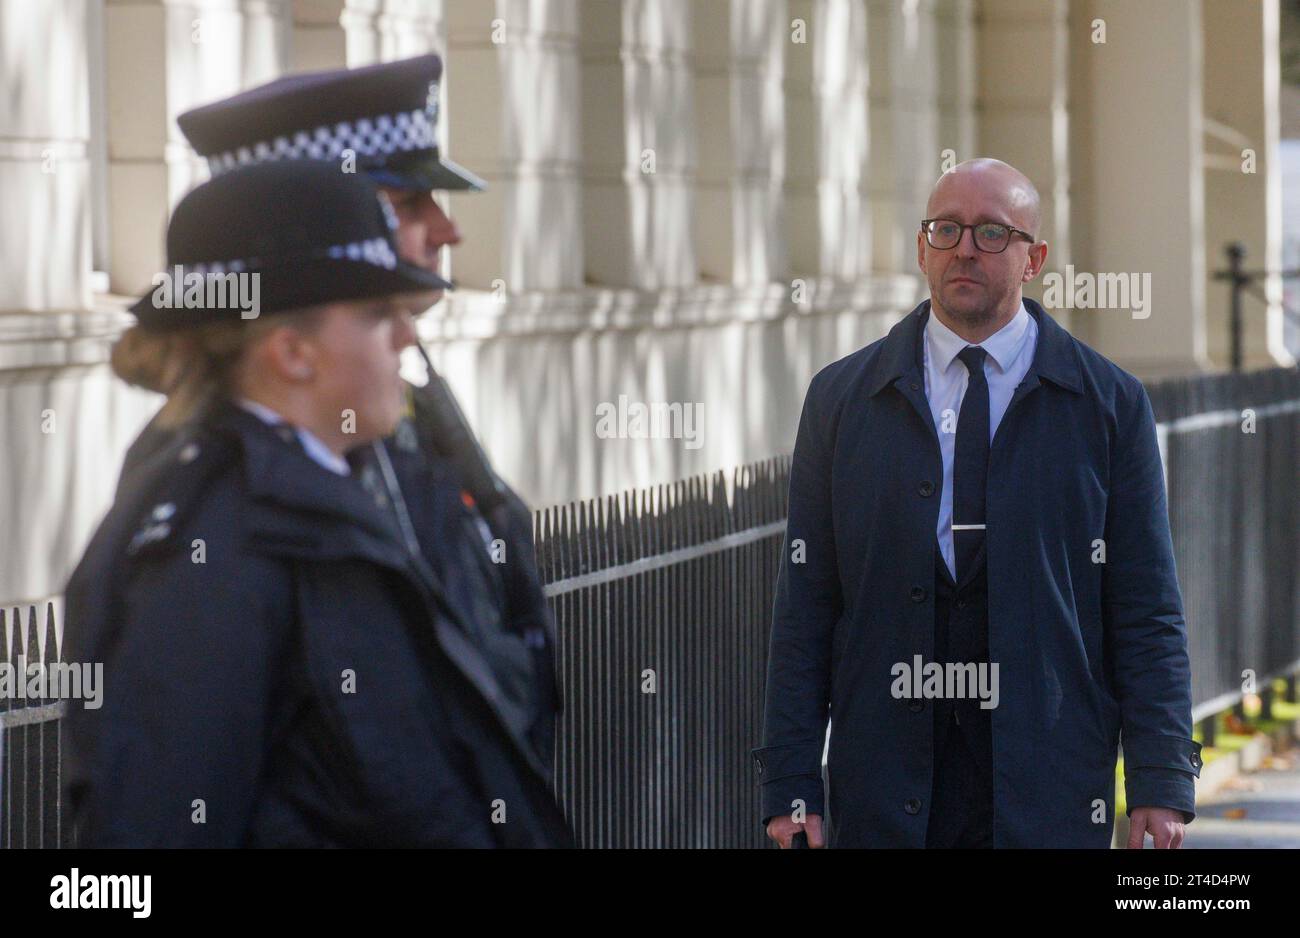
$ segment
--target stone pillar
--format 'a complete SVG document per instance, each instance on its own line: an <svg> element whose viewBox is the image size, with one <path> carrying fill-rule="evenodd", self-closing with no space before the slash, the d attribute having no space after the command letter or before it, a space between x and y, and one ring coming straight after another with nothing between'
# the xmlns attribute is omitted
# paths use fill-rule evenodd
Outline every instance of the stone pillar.
<svg viewBox="0 0 1300 938"><path fill-rule="evenodd" d="M1072 252L1079 273L1151 275L1150 314L1141 319L1122 309L1081 309L1072 314L1071 331L1144 379L1208 369L1206 318L1206 246L1202 101L1202 4L1197 0L1080 0L1069 42L1080 60L1073 72L1080 82L1073 99L1086 98L1089 123L1079 127L1074 149L1092 172L1073 200L1074 214L1087 216L1088 243Z"/></svg>
<svg viewBox="0 0 1300 938"><path fill-rule="evenodd" d="M347 0L339 20L346 35L346 66L352 67L405 58L430 52L441 52L445 45L442 20L442 3L437 0Z"/></svg>
<svg viewBox="0 0 1300 938"><path fill-rule="evenodd" d="M342 24L345 9L348 5L347 0L293 0L289 70L296 72L315 71L347 66L348 48L347 34Z"/></svg>
<svg viewBox="0 0 1300 938"><path fill-rule="evenodd" d="M287 58L289 25L287 0L193 0L185 4L162 0L106 0L105 29L108 110L110 282L114 292L139 293L164 263L165 225L171 209L186 191L206 177L206 169L190 150L174 120L180 112L274 78L283 71Z"/></svg>
<svg viewBox="0 0 1300 938"><path fill-rule="evenodd" d="M863 180L868 160L868 28L865 0L789 0L790 40L787 53L785 110L788 163L786 190L789 252L793 275L852 280L870 267L870 216L864 203Z"/></svg>
<svg viewBox="0 0 1300 938"><path fill-rule="evenodd" d="M450 156L490 183L486 192L451 193L451 206L467 243L452 253L452 270L459 285L492 290L501 297L527 290L576 289L583 284L582 165L577 0L539 4L518 0L500 0L494 5L477 0L447 0L448 37L446 92L448 107L445 137Z"/></svg>
<svg viewBox="0 0 1300 938"><path fill-rule="evenodd" d="M1205 212L1206 216L1206 267L1210 271L1226 268L1224 242L1241 241L1246 245L1246 268L1278 271L1282 264L1282 197L1279 158L1279 13L1277 0L1258 0L1248 3L1206 3L1204 9ZM1268 298L1267 304L1251 296L1243 300L1242 354L1244 367L1251 369L1293 364L1294 360L1283 342L1282 283L1276 276L1261 284ZM1207 284L1207 343L1210 356L1218 367L1230 367L1229 308L1231 290L1227 283L1211 280Z"/></svg>
<svg viewBox="0 0 1300 938"><path fill-rule="evenodd" d="M88 141L90 135L87 30L87 11L83 0L51 0L36 5L23 0L0 0L0 149L0 207L0 312L85 309L90 303L90 209Z"/></svg>
<svg viewBox="0 0 1300 938"><path fill-rule="evenodd" d="M765 283L783 277L786 268L782 197L785 149L783 61L790 34L785 0L757 4L749 0L720 0L693 6L696 64L695 103L697 117L699 164L695 217L701 279L735 285Z"/></svg>
<svg viewBox="0 0 1300 938"><path fill-rule="evenodd" d="M965 157L958 147L969 142L970 125L957 119L960 101L970 108L969 92L974 86L969 45L953 26L945 32L950 44L940 47L937 5L931 0L871 0L868 6L870 85L870 186L872 237L871 256L877 269L917 273L915 238L930 190L942 170L945 156L957 161ZM941 137L941 101L950 100L949 136ZM941 48L952 48L953 58L942 61L937 57Z"/></svg>
<svg viewBox="0 0 1300 938"><path fill-rule="evenodd" d="M954 0L937 6L933 12L936 81L933 91L937 108L938 142L941 151L952 149L960 159L968 155L978 155L979 61L978 57L979 37L976 25L977 0Z"/></svg>
<svg viewBox="0 0 1300 938"><path fill-rule="evenodd" d="M1068 0L980 0L978 33L979 155L998 158L1017 167L1033 181L1041 196L1042 222L1036 234L1048 242L1049 253L1045 273L1062 272L1074 259L1071 253L1070 176L1070 125L1068 109L1071 29ZM1024 294L1040 301L1043 297L1042 277L1024 288ZM1052 308L1048 311L1068 328L1071 324L1070 309ZM1076 44L1088 41L1075 30L1073 40ZM1081 137L1091 133L1087 126L1078 128Z"/></svg>
<svg viewBox="0 0 1300 938"><path fill-rule="evenodd" d="M694 233L694 177L696 160L691 27L693 5L685 0L583 0L581 7L581 97L584 168L583 214L586 279L598 285L659 289L686 286L697 279Z"/></svg>

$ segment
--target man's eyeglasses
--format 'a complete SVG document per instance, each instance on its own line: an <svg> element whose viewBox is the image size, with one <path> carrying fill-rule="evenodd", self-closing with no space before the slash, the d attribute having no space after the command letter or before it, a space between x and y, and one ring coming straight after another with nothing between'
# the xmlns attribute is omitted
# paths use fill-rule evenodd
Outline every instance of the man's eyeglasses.
<svg viewBox="0 0 1300 938"><path fill-rule="evenodd" d="M1000 253L1006 250L1011 241L1013 233L1032 243L1035 239L1030 233L1011 226L989 222L972 225L963 225L949 219L926 219L921 222L921 228L925 235L928 244L933 248L940 250L952 249L959 243L966 229L972 229L974 242L977 249L987 253Z"/></svg>

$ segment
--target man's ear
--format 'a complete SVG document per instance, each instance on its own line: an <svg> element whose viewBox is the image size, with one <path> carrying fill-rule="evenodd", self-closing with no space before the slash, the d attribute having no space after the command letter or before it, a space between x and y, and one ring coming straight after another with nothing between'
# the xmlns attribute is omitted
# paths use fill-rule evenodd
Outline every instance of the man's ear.
<svg viewBox="0 0 1300 938"><path fill-rule="evenodd" d="M918 231L917 236L917 258L918 266L922 273L927 273L926 269L925 250L924 236L923 232Z"/></svg>
<svg viewBox="0 0 1300 938"><path fill-rule="evenodd" d="M1022 282L1029 282L1036 278L1045 265L1048 253L1048 245L1046 241L1040 241L1031 245L1028 251L1028 260L1022 278Z"/></svg>

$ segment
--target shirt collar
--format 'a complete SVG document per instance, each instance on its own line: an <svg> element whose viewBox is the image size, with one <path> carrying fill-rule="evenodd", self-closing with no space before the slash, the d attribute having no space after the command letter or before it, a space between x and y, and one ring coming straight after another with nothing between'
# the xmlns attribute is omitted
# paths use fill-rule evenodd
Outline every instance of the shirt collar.
<svg viewBox="0 0 1300 938"><path fill-rule="evenodd" d="M1007 324L979 344L994 361L1000 371L1005 373L1019 354L1026 338L1030 319L1029 314L1022 300L1017 312ZM925 329L930 353L942 373L947 370L960 352L970 343L943 324L934 314L928 317Z"/></svg>
<svg viewBox="0 0 1300 938"><path fill-rule="evenodd" d="M318 437L302 427L293 427L306 453L313 461L337 475L346 476L351 474L351 469L346 460L331 451ZM240 407L251 413L270 426L287 425L287 421L274 410L259 402L249 399L241 398L236 401Z"/></svg>

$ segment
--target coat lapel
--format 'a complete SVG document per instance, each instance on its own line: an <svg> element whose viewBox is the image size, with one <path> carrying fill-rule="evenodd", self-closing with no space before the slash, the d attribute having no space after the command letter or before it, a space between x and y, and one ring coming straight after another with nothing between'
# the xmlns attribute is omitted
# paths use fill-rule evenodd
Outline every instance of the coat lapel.
<svg viewBox="0 0 1300 938"><path fill-rule="evenodd" d="M930 314L930 300L925 300L890 329L866 384L868 396L874 396L891 384L912 405L928 429L937 450L939 443L925 389L922 345L925 325ZM991 453L1020 403L1042 385L1044 380L1075 394L1082 394L1081 369L1073 338L1035 301L1024 298L1025 307L1039 328L1034 357L1023 381L1017 387L995 434L990 449ZM958 588L964 588L986 559L985 545L981 544L970 570L964 571ZM951 581L951 574L941 561L945 576Z"/></svg>
<svg viewBox="0 0 1300 938"><path fill-rule="evenodd" d="M922 367L922 348L923 326L929 312L928 299L893 326L885 339L873 372L866 386L868 396L875 396L888 385L895 387L914 408L928 429L937 451L939 443L925 391Z"/></svg>

